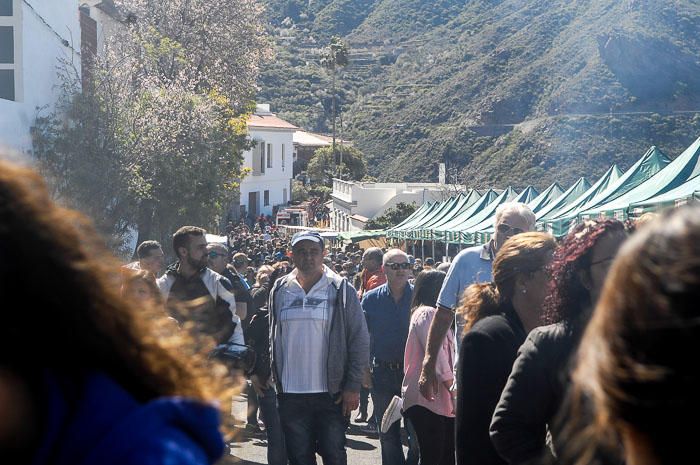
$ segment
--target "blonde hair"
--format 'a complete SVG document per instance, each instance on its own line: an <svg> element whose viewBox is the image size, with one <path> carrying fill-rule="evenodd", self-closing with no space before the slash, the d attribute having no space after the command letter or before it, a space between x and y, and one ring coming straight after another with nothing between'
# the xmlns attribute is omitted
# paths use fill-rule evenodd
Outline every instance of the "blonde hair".
<svg viewBox="0 0 700 465"><path fill-rule="evenodd" d="M273 266L267 265L262 265L258 270L256 274L256 286L261 286L264 278L265 277L269 278L272 273L274 270Z"/></svg>

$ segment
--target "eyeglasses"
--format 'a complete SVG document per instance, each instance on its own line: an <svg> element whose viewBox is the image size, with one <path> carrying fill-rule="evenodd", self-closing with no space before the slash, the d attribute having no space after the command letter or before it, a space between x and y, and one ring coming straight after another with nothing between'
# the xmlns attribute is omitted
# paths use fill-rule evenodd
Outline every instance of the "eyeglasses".
<svg viewBox="0 0 700 465"><path fill-rule="evenodd" d="M404 263L386 263L384 266L389 268L395 271L400 269L407 270L413 267L412 266L411 264L407 262Z"/></svg>
<svg viewBox="0 0 700 465"><path fill-rule="evenodd" d="M209 258L214 259L218 257L226 257L226 255L224 254L222 254L212 251L213 252L209 252L208 255Z"/></svg>
<svg viewBox="0 0 700 465"><path fill-rule="evenodd" d="M520 234L526 231L523 230L523 229L515 227L511 227L510 225L503 223L502 223L498 225L497 229L499 233L503 234L507 234L512 231L512 235Z"/></svg>

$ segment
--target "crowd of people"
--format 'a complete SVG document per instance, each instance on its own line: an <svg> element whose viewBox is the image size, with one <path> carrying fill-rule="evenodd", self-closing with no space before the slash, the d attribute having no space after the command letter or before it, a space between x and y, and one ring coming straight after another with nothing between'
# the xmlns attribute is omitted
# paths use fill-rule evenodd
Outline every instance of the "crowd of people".
<svg viewBox="0 0 700 465"><path fill-rule="evenodd" d="M496 212L494 238L487 244L464 249L449 264L416 259L398 248L328 248L320 234L307 230L286 238L265 221L229 227L225 242L207 242L205 229L186 225L175 232L167 250L155 240L140 243L133 263L118 265L85 218L52 202L41 178L31 170L0 160L0 287L6 302L0 340L5 347L0 375L0 461L7 463L62 464L154 463L212 464L224 453L220 414L229 415L231 388L246 384L248 429L265 428L269 464L311 465L319 454L326 465L347 464L346 433L350 420L367 423L379 435L382 465L418 464L627 463L631 465L671 463L691 454L693 428L675 428L681 415L693 417L698 376L692 362L700 315L694 302L700 291L700 207L685 206L631 226L615 220L583 221L561 240L535 230L535 216L525 204L506 203ZM32 279L38 274L49 277L38 292ZM408 455L404 455L400 420L408 435Z"/></svg>

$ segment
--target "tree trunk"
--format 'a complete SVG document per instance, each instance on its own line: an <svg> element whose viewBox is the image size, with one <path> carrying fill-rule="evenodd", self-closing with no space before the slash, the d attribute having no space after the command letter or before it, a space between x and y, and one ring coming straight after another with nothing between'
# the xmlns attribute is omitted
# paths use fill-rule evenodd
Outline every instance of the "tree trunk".
<svg viewBox="0 0 700 465"><path fill-rule="evenodd" d="M138 210L137 223L138 234L137 239L137 246L147 240L153 240L153 219L154 211L153 202L150 200L145 200L140 203ZM135 250L132 258L136 259L136 252ZM163 247L165 251L167 247Z"/></svg>

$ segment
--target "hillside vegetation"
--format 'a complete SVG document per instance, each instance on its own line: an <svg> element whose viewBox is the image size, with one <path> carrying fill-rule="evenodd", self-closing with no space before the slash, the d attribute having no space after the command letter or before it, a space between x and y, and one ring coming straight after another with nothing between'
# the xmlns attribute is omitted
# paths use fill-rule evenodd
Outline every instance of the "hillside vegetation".
<svg viewBox="0 0 700 465"><path fill-rule="evenodd" d="M700 4L692 0L660 1L650 0L338 0L267 0L272 30L277 37L277 56L263 73L258 101L271 103L280 116L314 131L328 131L331 96L328 74L318 65L318 52L335 33L347 40L351 53L350 66L340 74L338 95L343 121L343 137L352 139L368 159L369 174L381 180L436 180L438 163L447 162L449 172L460 172L458 180L472 186L519 187L532 184L541 188L556 180L567 183L582 175L599 176L613 161L626 169L654 143L673 157L700 135L700 84Z"/></svg>

